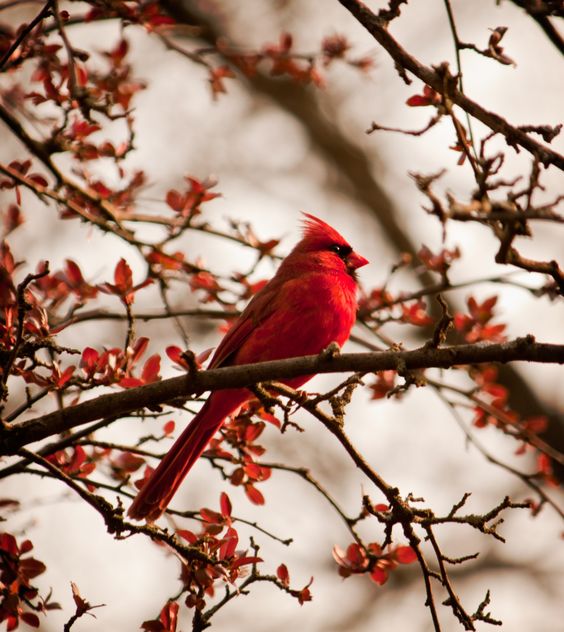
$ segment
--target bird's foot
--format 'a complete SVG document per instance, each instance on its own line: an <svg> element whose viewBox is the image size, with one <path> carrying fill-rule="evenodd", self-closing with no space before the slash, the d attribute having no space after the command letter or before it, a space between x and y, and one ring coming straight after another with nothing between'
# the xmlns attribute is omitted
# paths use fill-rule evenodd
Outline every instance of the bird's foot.
<svg viewBox="0 0 564 632"><path fill-rule="evenodd" d="M319 355L325 359L329 359L334 358L339 356L341 352L341 349L339 345L336 341L332 341Z"/></svg>

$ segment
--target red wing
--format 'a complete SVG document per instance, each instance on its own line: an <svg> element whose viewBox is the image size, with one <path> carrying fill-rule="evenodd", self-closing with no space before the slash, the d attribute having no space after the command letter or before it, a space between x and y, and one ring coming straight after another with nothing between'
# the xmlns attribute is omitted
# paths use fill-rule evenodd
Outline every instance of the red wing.
<svg viewBox="0 0 564 632"><path fill-rule="evenodd" d="M260 323L272 313L274 300L277 293L276 288L270 283L257 294L253 298L247 306L235 324L226 334L217 348L208 367L209 369L216 368L230 364L229 360L241 347Z"/></svg>

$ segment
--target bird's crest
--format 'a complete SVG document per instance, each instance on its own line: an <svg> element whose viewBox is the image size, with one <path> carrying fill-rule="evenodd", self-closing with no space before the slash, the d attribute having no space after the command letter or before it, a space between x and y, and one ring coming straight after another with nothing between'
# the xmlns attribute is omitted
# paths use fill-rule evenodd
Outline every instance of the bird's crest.
<svg viewBox="0 0 564 632"><path fill-rule="evenodd" d="M304 239L314 242L321 241L346 245L347 243L345 239L332 227L320 219L308 213L302 212L305 219L303 221L303 235Z"/></svg>

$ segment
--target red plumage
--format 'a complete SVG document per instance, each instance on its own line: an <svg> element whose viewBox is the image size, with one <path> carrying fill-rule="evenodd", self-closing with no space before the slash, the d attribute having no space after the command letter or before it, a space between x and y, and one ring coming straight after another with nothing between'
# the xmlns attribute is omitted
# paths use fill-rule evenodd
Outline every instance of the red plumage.
<svg viewBox="0 0 564 632"><path fill-rule="evenodd" d="M232 328L228 331L213 355L209 368L247 364L319 353L332 342L337 342L341 347L348 338L356 317L356 269L369 262L355 252L341 235L326 223L311 215L305 214L303 237L281 264L277 273L265 287L254 296ZM226 389L212 392L207 401L180 436L136 497L128 513L134 519L155 520L163 513L182 481L225 419L254 395L247 389ZM296 389L313 376L302 376L282 381Z"/></svg>

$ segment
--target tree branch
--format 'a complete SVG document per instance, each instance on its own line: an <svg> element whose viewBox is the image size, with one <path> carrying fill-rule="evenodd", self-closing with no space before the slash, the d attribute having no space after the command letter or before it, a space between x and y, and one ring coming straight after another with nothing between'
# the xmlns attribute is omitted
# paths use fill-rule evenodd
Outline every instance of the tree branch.
<svg viewBox="0 0 564 632"><path fill-rule="evenodd" d="M534 3L529 0L512 0L513 3L523 9L540 27L548 38L560 52L560 53L564 55L564 40L556 28L549 19L549 13L543 13L541 8L537 11L534 10Z"/></svg>
<svg viewBox="0 0 564 632"><path fill-rule="evenodd" d="M503 135L510 146L521 146L535 156L546 166L552 164L564 171L564 156L536 141L527 134L517 127L510 125L504 118L493 112L487 110L461 92L457 87L455 77L451 75L446 64L431 68L421 63L404 49L392 36L387 28L388 23L373 12L359 0L338 0L342 5L364 26L393 59L396 65L410 72L439 93L447 97L456 105L494 131Z"/></svg>
<svg viewBox="0 0 564 632"><path fill-rule="evenodd" d="M154 406L210 390L247 387L259 382L322 373L332 373L352 371L369 372L388 370L409 370L427 368L446 368L459 365L501 362L524 361L546 363L564 363L564 345L536 343L532 335L505 343L485 345L464 345L436 348L426 346L410 351L389 351L377 353L356 353L329 357L325 354L265 362L256 364L220 368L181 376L115 393L106 394L74 406L47 414L16 425L7 425L2 432L0 454L12 454L23 446L103 417L122 416L148 406Z"/></svg>
<svg viewBox="0 0 564 632"><path fill-rule="evenodd" d="M0 71L8 61L12 55L27 37L35 27L51 13L53 8L53 0L48 0L35 18L27 25L20 32L10 47L0 59Z"/></svg>

